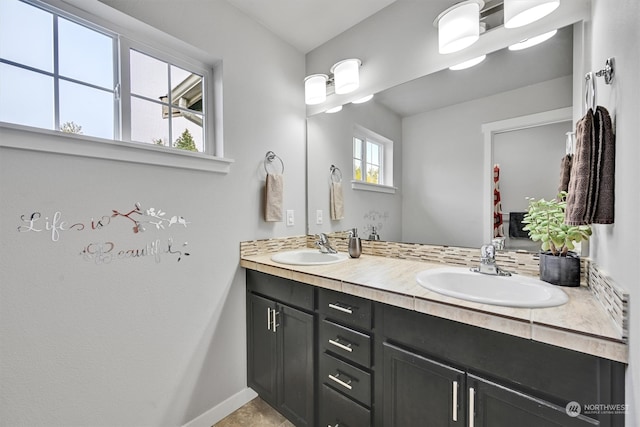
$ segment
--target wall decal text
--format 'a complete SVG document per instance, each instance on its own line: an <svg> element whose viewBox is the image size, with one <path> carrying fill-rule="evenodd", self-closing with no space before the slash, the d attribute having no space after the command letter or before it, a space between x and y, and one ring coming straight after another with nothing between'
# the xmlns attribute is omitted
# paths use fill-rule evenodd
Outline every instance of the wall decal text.
<svg viewBox="0 0 640 427"><path fill-rule="evenodd" d="M181 226L185 228L190 224L182 215L168 215L161 209L153 208L143 209L140 203L135 203L133 208L122 210L112 209L110 214L75 222L64 219L61 211L56 211L51 215L43 215L39 210L20 217L20 225L16 228L19 233L40 233L45 231L44 235L48 236L53 242L58 242L64 233L75 232L90 232L104 229L119 221L128 221L131 225L134 234L142 233L149 229L158 232L165 230L173 226ZM93 261L97 264L107 264L119 259L152 257L159 263L163 255L171 255L179 261L185 256L190 256L182 248L186 247L186 242L181 245L181 250L177 249L171 237L165 240L155 239L141 247L121 249L112 241L92 242L86 245L80 253L86 261Z"/></svg>

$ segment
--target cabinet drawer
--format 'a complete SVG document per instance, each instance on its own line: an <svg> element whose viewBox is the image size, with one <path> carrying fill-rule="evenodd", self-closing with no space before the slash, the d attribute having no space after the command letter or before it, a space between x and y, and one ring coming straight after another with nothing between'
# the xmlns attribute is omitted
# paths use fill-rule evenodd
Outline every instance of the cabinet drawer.
<svg viewBox="0 0 640 427"><path fill-rule="evenodd" d="M321 386L321 404L320 427L327 426L332 427L337 425L341 427L366 427L371 425L371 415L369 410L325 385Z"/></svg>
<svg viewBox="0 0 640 427"><path fill-rule="evenodd" d="M337 324L327 320L323 320L320 325L319 337L321 350L326 350L359 364L365 367L369 368L371 363L371 341L370 336Z"/></svg>
<svg viewBox="0 0 640 427"><path fill-rule="evenodd" d="M366 405L370 407L371 401L371 379L370 374L362 370L325 353L322 353L320 361L320 380L324 383Z"/></svg>
<svg viewBox="0 0 640 427"><path fill-rule="evenodd" d="M371 330L372 306L371 301L358 297L325 289L321 289L319 293L319 312L330 318L345 324L358 327L367 330Z"/></svg>
<svg viewBox="0 0 640 427"><path fill-rule="evenodd" d="M246 271L247 288L249 291L263 295L273 300L310 311L314 310L314 287L287 279L251 270Z"/></svg>

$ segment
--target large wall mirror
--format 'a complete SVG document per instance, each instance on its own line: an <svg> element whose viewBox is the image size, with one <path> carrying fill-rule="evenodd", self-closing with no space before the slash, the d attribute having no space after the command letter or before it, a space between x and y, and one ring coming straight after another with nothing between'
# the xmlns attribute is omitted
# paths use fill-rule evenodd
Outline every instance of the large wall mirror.
<svg viewBox="0 0 640 427"><path fill-rule="evenodd" d="M494 145L500 147L485 159L482 126L489 123L560 109L571 109L573 102L574 28L568 25L545 43L521 51L499 50L488 54L484 62L467 70L454 71L447 69L402 84L379 93L368 103L347 105L336 114L320 113L307 117L307 207L308 233L344 231L356 227L365 239L375 226L382 240L479 248L486 240L485 207L490 194L485 185L486 172L497 160L514 173L509 183L503 182L509 192L508 206L521 210L526 196L554 198L558 184L551 178L547 194L527 194L529 187L517 188L518 184L538 180L540 174L559 176L560 160L565 150L566 132L571 130L572 120L521 132L502 135ZM384 159L393 170L393 180L387 180L382 187L353 185L354 169L353 137L356 127L365 128L393 142L393 159ZM333 164L341 170L344 205L344 219L330 220L330 168ZM547 168L519 168L517 164L535 152L537 160ZM530 249L525 244L517 249Z"/></svg>

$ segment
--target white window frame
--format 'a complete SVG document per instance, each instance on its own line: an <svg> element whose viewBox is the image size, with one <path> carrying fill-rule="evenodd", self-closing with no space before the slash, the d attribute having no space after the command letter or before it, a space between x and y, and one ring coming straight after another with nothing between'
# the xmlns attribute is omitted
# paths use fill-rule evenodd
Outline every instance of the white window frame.
<svg viewBox="0 0 640 427"><path fill-rule="evenodd" d="M204 98L202 115L203 119L203 138L204 154L214 155L214 147L213 138L209 136L214 130L214 122L210 116L213 108L210 85L214 74L201 63L191 63L172 56L160 50L146 46L140 43L121 36L120 41L120 62L123 64L121 68L121 102L123 114L121 128L122 132L121 139L126 142L141 143L131 139L131 97L151 101L146 97L139 95L132 95L130 85L130 51L134 50L163 62L203 76L203 89ZM173 139L176 140L176 135L172 134ZM171 147L159 147L162 148L175 149ZM157 101L157 105L163 104Z"/></svg>
<svg viewBox="0 0 640 427"><path fill-rule="evenodd" d="M362 168L361 180L355 180L355 170L353 171L351 184L353 189L357 190L372 191L392 194L396 192L397 188L393 186L393 141L375 132L360 125L354 125L352 142L353 146L352 163L352 169L354 164L356 139L361 140L362 142L361 150L362 154ZM380 146L380 161L379 178L382 184L368 183L366 180L366 168L368 161L366 157L366 147L367 141Z"/></svg>
<svg viewBox="0 0 640 427"><path fill-rule="evenodd" d="M221 95L212 90L214 86L219 87L221 83L220 61L205 58L207 55L193 47L110 8L98 2L87 3L82 0L67 0L63 3L58 0L22 0L29 4L109 36L115 37L114 60L114 91L120 94L120 102L115 102L114 121L114 140L82 135L63 133L58 131L4 122L0 122L0 132L14 135L19 138L0 138L0 147L7 147L137 163L158 165L223 173L228 173L234 160L223 158ZM204 99L203 108L203 139L204 152L193 152L140 142L131 141L131 97L129 79L129 52L130 48L176 66L202 75ZM56 143L44 142L38 137L27 137L27 132L35 135L44 134L58 137ZM108 20L98 16L109 16ZM56 128L60 124L56 117ZM74 4L84 9L77 8Z"/></svg>

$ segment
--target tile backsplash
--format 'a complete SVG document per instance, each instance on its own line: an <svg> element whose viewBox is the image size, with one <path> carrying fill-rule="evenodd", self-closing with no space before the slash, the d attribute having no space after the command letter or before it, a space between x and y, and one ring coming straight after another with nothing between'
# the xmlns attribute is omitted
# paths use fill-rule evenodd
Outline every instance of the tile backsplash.
<svg viewBox="0 0 640 427"><path fill-rule="evenodd" d="M625 290L621 288L609 277L602 271L598 269L595 263L590 262L588 270L588 283L592 292L609 314L621 333L624 340L628 340L629 295Z"/></svg>
<svg viewBox="0 0 640 427"><path fill-rule="evenodd" d="M255 240L240 242L240 253L241 257L263 254L280 252L281 251L292 250L307 247L307 236L293 236L295 237L278 238Z"/></svg>

